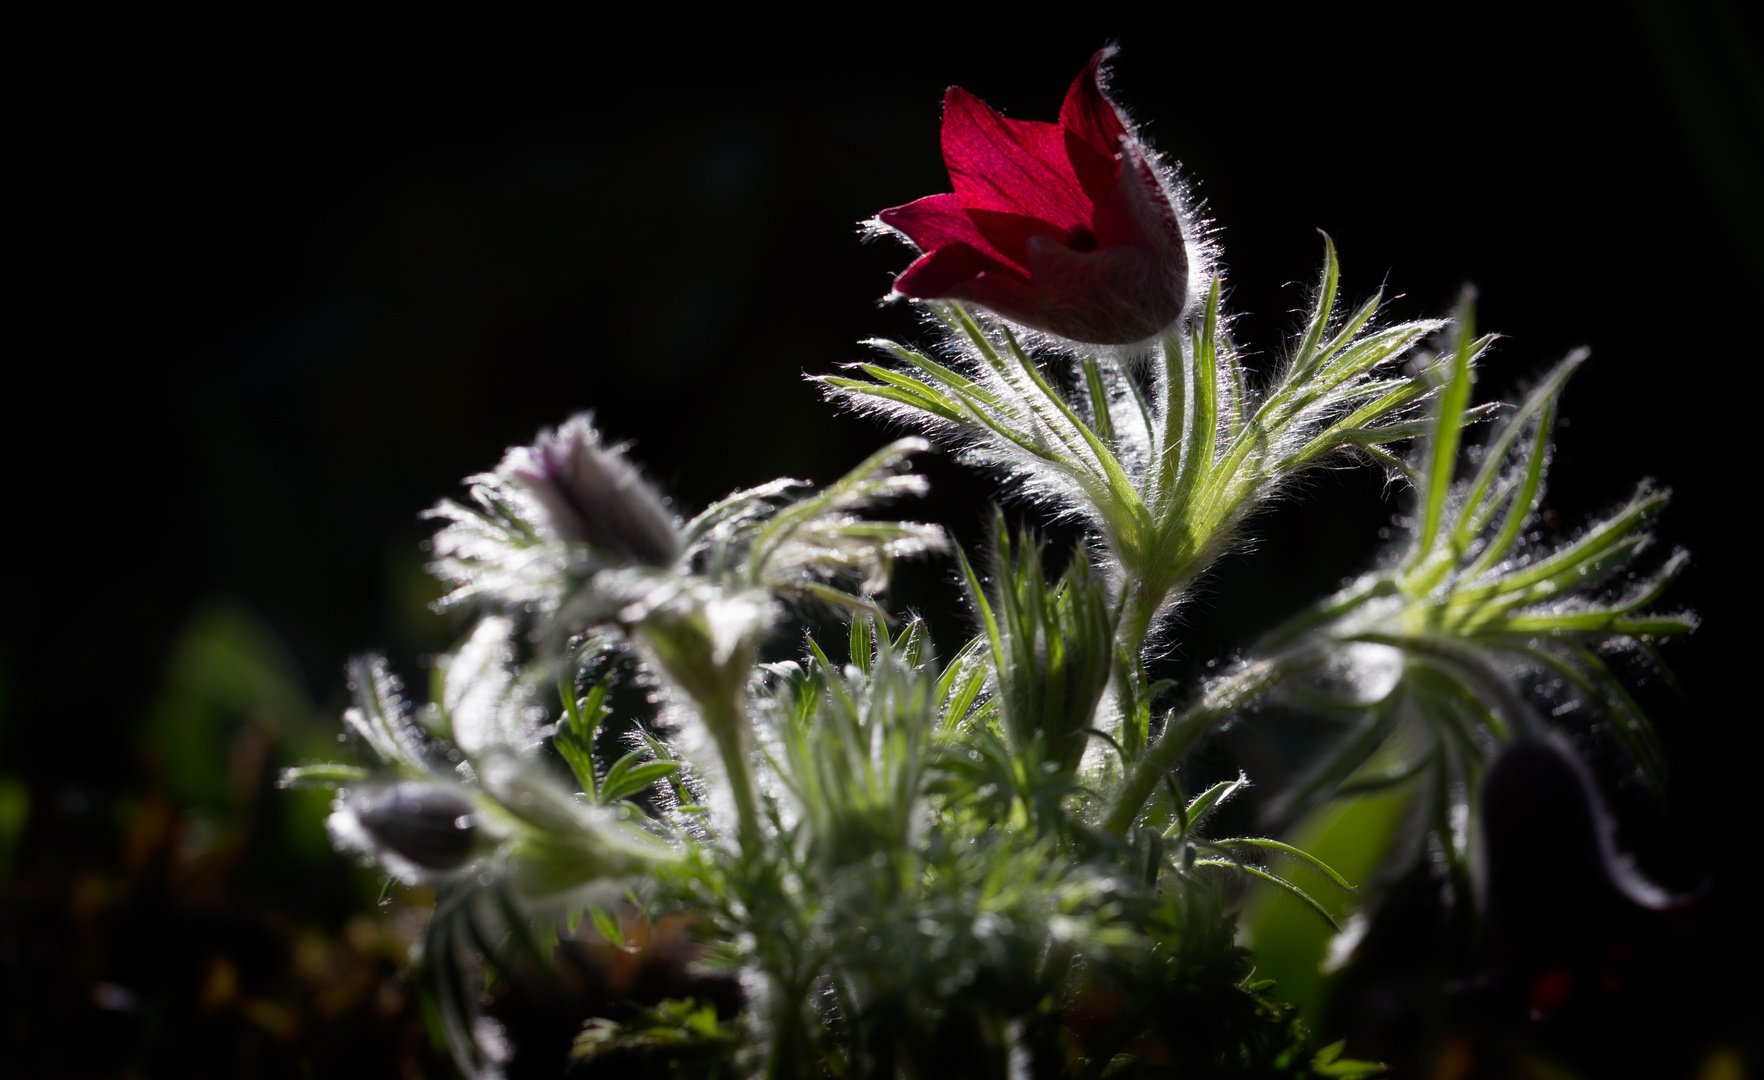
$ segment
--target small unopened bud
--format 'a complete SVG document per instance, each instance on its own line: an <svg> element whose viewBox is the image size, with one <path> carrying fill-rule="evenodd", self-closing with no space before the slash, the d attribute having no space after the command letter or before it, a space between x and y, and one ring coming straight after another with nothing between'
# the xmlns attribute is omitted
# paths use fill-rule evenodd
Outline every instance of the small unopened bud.
<svg viewBox="0 0 1764 1080"><path fill-rule="evenodd" d="M498 471L526 489L541 504L552 531L562 540L583 543L622 562L667 568L679 558L682 545L671 516L654 490L644 481L619 448L604 446L588 415L580 413L555 430L543 430L531 446L511 449Z"/></svg>
<svg viewBox="0 0 1764 1080"><path fill-rule="evenodd" d="M363 791L350 797L339 815L347 815L372 844L378 854L390 853L423 870L442 871L456 869L471 859L479 832L471 817L476 807L467 796L445 785L409 781Z"/></svg>

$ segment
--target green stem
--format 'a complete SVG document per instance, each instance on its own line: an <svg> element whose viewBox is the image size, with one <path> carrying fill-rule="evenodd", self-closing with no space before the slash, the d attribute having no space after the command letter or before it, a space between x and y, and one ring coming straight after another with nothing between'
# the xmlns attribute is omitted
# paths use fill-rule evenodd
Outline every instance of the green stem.
<svg viewBox="0 0 1764 1080"><path fill-rule="evenodd" d="M704 721L712 733L725 769L730 791L735 803L738 817L738 838L744 855L750 860L761 860L766 850L754 788L746 736L749 722L738 694L722 700L698 702Z"/></svg>
<svg viewBox="0 0 1764 1080"><path fill-rule="evenodd" d="M1124 835L1136 821L1158 784L1200 737L1249 700L1269 690L1286 676L1295 665L1289 656L1251 663L1214 686L1198 701L1168 723L1161 737L1129 772L1103 822L1104 829L1116 835Z"/></svg>
<svg viewBox="0 0 1764 1080"><path fill-rule="evenodd" d="M1122 611L1118 625L1118 634L1122 649L1128 656L1141 659L1146 638L1153 619L1164 598L1163 594L1151 596L1141 581L1133 580L1127 586L1122 602Z"/></svg>
<svg viewBox="0 0 1764 1080"><path fill-rule="evenodd" d="M1129 584L1122 599L1122 609L1117 622L1117 654L1112 666L1111 680L1116 698L1122 704L1122 742L1131 747L1135 755L1143 751L1143 730L1135 728L1138 734L1129 735L1128 726L1139 724L1132 714L1144 691L1142 666L1144 641L1158 605L1156 600L1148 599L1140 582L1136 580Z"/></svg>

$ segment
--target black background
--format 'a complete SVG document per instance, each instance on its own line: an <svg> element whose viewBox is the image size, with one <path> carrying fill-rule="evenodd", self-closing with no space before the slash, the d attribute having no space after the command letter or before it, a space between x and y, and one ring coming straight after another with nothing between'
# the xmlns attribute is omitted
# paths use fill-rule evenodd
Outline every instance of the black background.
<svg viewBox="0 0 1764 1080"><path fill-rule="evenodd" d="M1571 16L1538 8L1232 15L1197 9L1153 17L1097 5L1046 23L991 12L830 9L813 16L586 24L163 23L44 32L38 70L14 100L16 276L6 385L9 593L0 639L6 697L0 754L46 807L63 789L102 794L134 783L140 761L130 731L188 611L206 597L239 598L293 648L316 700L340 704L343 658L374 647L407 664L450 643L454 625L423 613L419 512L538 429L589 407L687 513L731 489L787 474L829 481L887 437L873 422L836 415L803 378L863 357L862 337L920 335L910 310L876 305L909 251L857 239L860 219L948 185L936 148L941 90L958 82L1015 118L1053 119L1068 82L1095 47L1119 40L1115 94L1193 185L1221 242L1239 337L1265 371L1299 318L1328 231L1340 249L1349 299L1386 286L1394 317L1443 314L1467 282L1479 289L1481 326L1506 335L1484 370L1478 396L1508 398L1573 345L1594 350L1565 399L1550 505L1565 529L1620 501L1644 474L1675 491L1659 540L1695 555L1672 600L1702 614L1698 635L1668 650L1689 695L1661 721L1675 776L1671 817L1630 827L1672 873L1736 875L1726 855L1758 839L1751 505L1764 248L1759 245L1755 19L1644 6ZM1171 672L1193 671L1369 563L1399 498L1381 504L1381 479L1365 470L1319 474L1267 517L1255 548L1226 560L1172 638ZM930 515L972 548L983 536L993 481L930 459ZM906 571L895 603L924 610L948 652L965 626L949 565ZM54 843L53 818L37 814L32 844Z"/></svg>

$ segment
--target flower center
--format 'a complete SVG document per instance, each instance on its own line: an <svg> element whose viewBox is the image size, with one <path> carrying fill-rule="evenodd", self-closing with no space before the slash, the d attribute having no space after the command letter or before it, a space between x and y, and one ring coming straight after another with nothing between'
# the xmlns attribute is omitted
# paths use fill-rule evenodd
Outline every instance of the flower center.
<svg viewBox="0 0 1764 1080"><path fill-rule="evenodd" d="M1074 251L1085 252L1095 250L1098 245L1095 234L1087 226L1079 224L1071 227L1068 231L1067 246Z"/></svg>

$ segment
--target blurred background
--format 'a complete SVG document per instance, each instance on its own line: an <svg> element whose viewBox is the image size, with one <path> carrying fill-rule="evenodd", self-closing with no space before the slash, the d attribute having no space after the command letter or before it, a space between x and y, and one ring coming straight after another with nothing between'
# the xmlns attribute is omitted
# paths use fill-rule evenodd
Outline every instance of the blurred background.
<svg viewBox="0 0 1764 1080"><path fill-rule="evenodd" d="M909 309L876 304L911 253L893 242L859 243L858 221L948 185L936 143L943 87L958 82L1013 117L1053 120L1068 82L1097 46L1120 41L1114 91L1193 186L1222 244L1239 340L1264 371L1299 318L1328 231L1340 249L1349 299L1386 287L1394 317L1444 313L1467 282L1480 289L1482 328L1502 332L1478 394L1508 399L1572 346L1594 351L1565 398L1548 518L1568 531L1651 475L1676 493L1658 536L1696 556L1672 598L1703 615L1698 635L1667 650L1685 692L1650 694L1674 774L1665 811L1611 774L1623 839L1652 876L1714 898L1638 997L1653 1028L1592 1027L1684 1076L1735 1065L1759 987L1758 926L1738 900L1761 835L1753 532L1746 526L1764 286L1764 110L1757 11L1649 1L1583 15L1457 7L1385 17L1331 8L1301 15L1085 8L1046 23L979 10L828 12L832 29L750 13L649 23L371 24L318 16L46 28L18 44L40 67L13 100L19 334L6 367L9 594L0 630L0 1034L18 1076L446 1075L397 966L423 914L417 893L381 907L381 878L332 853L322 830L326 796L274 790L280 766L335 755L346 657L382 649L415 686L461 626L430 612L420 512L539 429L589 408L687 514L731 489L787 474L825 483L887 438L875 423L835 414L803 378L864 357L863 337L924 338ZM1372 561L1401 501L1371 469L1316 475L1207 581L1174 637L1164 674L1189 679ZM996 485L931 456L927 515L975 550ZM948 563L905 569L891 601L924 614L947 656L969 630ZM1287 972L1315 1017L1388 1054L1373 1022L1334 1006L1307 959ZM1281 775L1281 747L1242 735L1214 752ZM1585 1033L1550 1045L1550 1060L1597 1070Z"/></svg>

